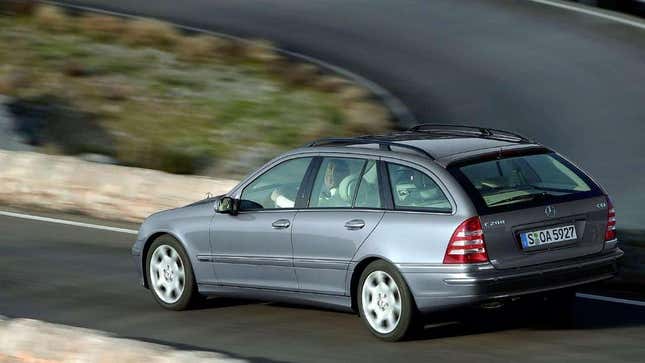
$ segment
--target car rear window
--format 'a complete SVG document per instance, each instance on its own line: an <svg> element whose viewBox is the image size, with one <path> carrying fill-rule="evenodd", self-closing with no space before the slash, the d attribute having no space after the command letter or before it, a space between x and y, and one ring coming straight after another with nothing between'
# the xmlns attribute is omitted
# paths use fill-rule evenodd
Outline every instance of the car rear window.
<svg viewBox="0 0 645 363"><path fill-rule="evenodd" d="M460 181L475 203L480 213L484 214L492 212L514 209L578 199L602 194L599 188L582 172L557 154L551 152L541 153L472 161L468 163L449 167L450 172Z"/></svg>

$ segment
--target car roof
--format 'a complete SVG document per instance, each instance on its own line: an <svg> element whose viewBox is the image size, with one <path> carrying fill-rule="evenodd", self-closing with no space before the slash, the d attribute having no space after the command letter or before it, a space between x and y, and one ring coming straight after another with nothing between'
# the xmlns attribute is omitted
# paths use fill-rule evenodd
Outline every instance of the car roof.
<svg viewBox="0 0 645 363"><path fill-rule="evenodd" d="M515 133L502 130L465 126L425 124L407 131L395 132L383 135L368 135L351 138L331 138L319 140L307 145L311 147L324 146L359 147L385 150L400 153L411 153L420 154L445 166L455 161L502 150L545 148L543 146Z"/></svg>

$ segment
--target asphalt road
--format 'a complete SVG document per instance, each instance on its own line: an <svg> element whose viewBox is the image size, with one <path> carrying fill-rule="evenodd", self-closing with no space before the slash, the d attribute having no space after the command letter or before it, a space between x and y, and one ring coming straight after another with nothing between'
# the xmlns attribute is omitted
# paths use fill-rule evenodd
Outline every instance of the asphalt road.
<svg viewBox="0 0 645 363"><path fill-rule="evenodd" d="M172 0L139 1L129 0L68 0L72 3L167 19L178 23L245 36L271 39L287 49L297 51L346 68L378 83L403 100L421 122L449 122L486 125L518 131L559 150L594 175L608 190L615 200L620 228L643 229L645 197L645 148L642 144L645 134L645 30L589 15L577 13L525 0L353 0L302 1L298 0L186 0L179 2Z"/></svg>
<svg viewBox="0 0 645 363"><path fill-rule="evenodd" d="M643 360L645 353L645 307L580 299L576 303L575 323L570 329L560 329L555 323L533 318L537 312L507 311L478 315L458 313L431 317L430 324L461 318L461 322L429 328L415 340L401 343L384 343L373 338L356 315L294 306L218 298L211 300L201 309L182 312L165 311L156 304L148 290L139 287L129 252L133 235L14 218L2 216L0 224L0 313L12 317L25 317L112 332L121 336L173 345L182 348L211 350L254 361L312 362L319 361L363 361L378 362L434 360L487 362L492 361L634 362Z"/></svg>

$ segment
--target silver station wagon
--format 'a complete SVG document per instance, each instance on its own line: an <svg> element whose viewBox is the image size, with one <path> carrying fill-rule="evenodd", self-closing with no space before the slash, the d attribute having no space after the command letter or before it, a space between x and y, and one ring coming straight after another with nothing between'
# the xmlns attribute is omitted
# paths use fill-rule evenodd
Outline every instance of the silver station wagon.
<svg viewBox="0 0 645 363"><path fill-rule="evenodd" d="M390 341L402 339L423 321L424 314L465 306L494 307L520 298L545 296L541 309L565 310L572 304L575 286L613 277L622 251L617 247L615 213L610 198L597 183L561 155L522 136L506 131L474 127L427 124L387 135L320 140L277 157L239 183L226 195L206 199L187 206L154 214L143 223L132 251L143 284L163 308L183 310L204 296L228 296L295 303L306 303L358 313L369 330L378 337Z"/></svg>

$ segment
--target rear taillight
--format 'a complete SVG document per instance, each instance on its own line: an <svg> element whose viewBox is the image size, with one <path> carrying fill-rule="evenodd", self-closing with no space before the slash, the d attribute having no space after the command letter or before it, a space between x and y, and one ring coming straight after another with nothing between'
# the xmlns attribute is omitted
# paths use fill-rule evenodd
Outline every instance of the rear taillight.
<svg viewBox="0 0 645 363"><path fill-rule="evenodd" d="M608 215L607 220L607 226L605 234L605 241L608 241L616 239L616 213L613 205L610 198L607 196Z"/></svg>
<svg viewBox="0 0 645 363"><path fill-rule="evenodd" d="M482 227L479 217L472 217L461 223L454 232L447 248L443 262L445 264L462 264L488 262L488 255L487 255Z"/></svg>

